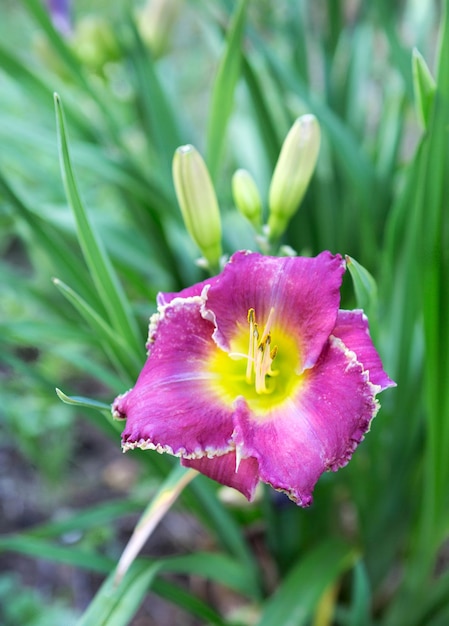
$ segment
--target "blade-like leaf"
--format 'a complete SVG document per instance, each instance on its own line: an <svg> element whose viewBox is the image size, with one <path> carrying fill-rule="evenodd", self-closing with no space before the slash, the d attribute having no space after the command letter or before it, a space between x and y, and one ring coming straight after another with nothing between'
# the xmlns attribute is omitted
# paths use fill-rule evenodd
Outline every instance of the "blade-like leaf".
<svg viewBox="0 0 449 626"><path fill-rule="evenodd" d="M35 527L28 531L26 535L38 538L43 538L58 537L64 534L74 531L83 531L91 528L95 528L111 524L123 516L126 516L139 511L142 507L142 502L128 497L127 498L105 502L95 505L87 509L72 513L66 517L45 523Z"/></svg>
<svg viewBox="0 0 449 626"><path fill-rule="evenodd" d="M358 626L362 624L365 626L369 626L371 622L370 614L371 612L371 595L370 584L366 570L366 569L362 561L358 561L355 566L353 572L353 589L351 603L351 607L349 615L348 626Z"/></svg>
<svg viewBox="0 0 449 626"><path fill-rule="evenodd" d="M149 564L144 562L135 562L118 585L114 575L110 575L103 584L79 622L76 626L127 626L139 607L148 589L158 572L160 563Z"/></svg>
<svg viewBox="0 0 449 626"><path fill-rule="evenodd" d="M148 140L157 157L156 168L160 168L163 176L159 178L163 181L169 179L171 168L171 161L175 150L182 142L172 104L164 90L156 70L151 54L140 38L139 32L131 16L127 15L124 20L130 31L132 46L128 54L134 78L138 109L141 113L144 130ZM167 203L164 210L169 210L173 204Z"/></svg>
<svg viewBox="0 0 449 626"><path fill-rule="evenodd" d="M240 75L241 61L241 49L245 20L247 0L239 0L227 37L226 48L218 69L213 89L211 106L209 116L206 152L208 167L213 180L216 176L222 152L227 124L231 114L233 105L235 88Z"/></svg>
<svg viewBox="0 0 449 626"><path fill-rule="evenodd" d="M102 411L106 411L110 414L111 409L110 405L94 400L87 398L79 396L74 396L70 397L63 393L60 389L56 388L56 393L62 402L70 405L96 409Z"/></svg>
<svg viewBox="0 0 449 626"><path fill-rule="evenodd" d="M70 547L58 545L47 540L27 535L0 536L0 552L15 552L41 559L49 560L74 566L80 568L84 568L104 574L110 572L114 564L112 560L104 556L91 551L73 546Z"/></svg>
<svg viewBox="0 0 449 626"><path fill-rule="evenodd" d="M193 615L197 616L203 623L208 625L215 624L218 626L224 626L229 625L228 621L225 622L215 611L201 600L174 583L158 577L154 582L152 586L152 591L161 597L181 607Z"/></svg>
<svg viewBox="0 0 449 626"><path fill-rule="evenodd" d="M146 541L159 522L176 500L181 492L198 473L194 470L184 468L180 465L174 467L172 471L162 484L158 491L144 512L135 528L133 533L121 557L116 570L116 583L118 584L123 578Z"/></svg>
<svg viewBox="0 0 449 626"><path fill-rule="evenodd" d="M124 342L123 337L114 332L110 326L92 307L72 289L58 279L53 279L53 283L74 306L88 323L103 346L104 350L118 370L121 370L129 379L131 385L134 379L132 375L133 371L137 374L141 366L141 360L136 358L134 354L129 350Z"/></svg>
<svg viewBox="0 0 449 626"><path fill-rule="evenodd" d="M55 105L57 121L61 168L66 194L76 220L80 245L92 277L104 306L110 317L112 325L116 332L120 334L129 346L130 350L134 350L137 357L141 352L141 342L135 319L132 314L129 304L100 239L96 233L81 200L72 168L67 140L64 117L60 97L55 93Z"/></svg>
<svg viewBox="0 0 449 626"><path fill-rule="evenodd" d="M346 256L347 265L353 281L357 305L360 308L364 310L370 321L371 332L374 337L376 335L378 310L378 294L376 282L371 274L359 263L349 256Z"/></svg>
<svg viewBox="0 0 449 626"><path fill-rule="evenodd" d="M290 572L284 579L272 598L267 601L260 621L257 626L300 626L308 624L322 595L331 584L336 582L343 572L349 568L353 562L355 557L353 550L343 543L331 540L322 542L318 547L304 557Z"/></svg>
<svg viewBox="0 0 449 626"><path fill-rule="evenodd" d="M436 90L436 84L424 59L415 47L412 57L413 81L416 107L418 118L423 128L426 129L429 120L429 116L431 112Z"/></svg>

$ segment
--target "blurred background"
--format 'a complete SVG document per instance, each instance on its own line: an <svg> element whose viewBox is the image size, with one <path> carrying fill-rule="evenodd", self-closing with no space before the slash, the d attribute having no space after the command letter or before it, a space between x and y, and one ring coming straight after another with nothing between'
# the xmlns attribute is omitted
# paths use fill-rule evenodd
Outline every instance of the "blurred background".
<svg viewBox="0 0 449 626"><path fill-rule="evenodd" d="M0 621L4 626L74 624L190 624L441 625L449 623L449 491L449 217L448 212L449 42L447 1L281 0L149 0L145 2L2 0L0 37ZM147 327L158 291L174 291L206 277L195 261L200 255L183 226L172 183L171 162L177 146L193 143L208 163L221 208L224 252L258 248L252 227L235 208L230 181L236 168L247 168L258 185L265 209L271 176L285 135L297 116L313 112L321 125L322 141L317 168L305 198L282 240L300 254L316 254L325 249L354 257L367 271L356 294L348 276L343 286L343 308L363 305L369 316L372 334L387 371L399 386L381 395L382 409L348 467L319 481L312 508L304 511L272 491L250 506L235 500L202 476L194 481L147 544L134 582L118 594L124 604L103 621L90 612L103 580L112 571L144 507L172 469L172 460L151 452L120 454L120 429L105 410L115 396L132 386L144 361ZM60 403L55 387L71 396L89 398L72 407ZM53 93L60 94L65 122L58 132ZM169 573L144 579L150 563L163 564ZM222 554L221 567L207 569L208 554ZM70 162L64 161L64 138L69 142ZM70 194L73 173L79 193Z"/></svg>

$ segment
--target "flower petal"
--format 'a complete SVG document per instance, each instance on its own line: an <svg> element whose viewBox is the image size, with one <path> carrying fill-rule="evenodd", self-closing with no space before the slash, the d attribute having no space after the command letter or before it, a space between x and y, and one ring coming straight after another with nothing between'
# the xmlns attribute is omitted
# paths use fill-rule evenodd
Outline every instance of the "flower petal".
<svg viewBox="0 0 449 626"><path fill-rule="evenodd" d="M210 338L214 327L200 316L201 297L176 298L169 305L162 307L158 320L154 322L151 352L134 388L116 399L113 406L114 416L128 419L121 439L125 450L137 447L154 449L179 456L195 458L207 455L223 454L231 449L230 442L233 429L232 408L223 404L211 387L211 375L207 368L210 351L218 349Z"/></svg>
<svg viewBox="0 0 449 626"><path fill-rule="evenodd" d="M254 308L259 323L264 324L273 308L272 325L281 328L293 337L297 337L301 361L298 373L314 365L335 324L340 300L339 290L346 265L340 255L333 256L330 252L324 252L313 258L300 257L288 258L269 257L256 253L236 252L217 280L204 288L203 294L206 299L203 315L217 326L213 336L218 345L226 350L230 350L230 343L242 326L247 324L248 310Z"/></svg>
<svg viewBox="0 0 449 626"><path fill-rule="evenodd" d="M206 457L198 459L181 459L181 464L195 469L203 474L224 485L237 489L250 501L253 499L259 479L259 469L257 460L251 457L240 460L237 471L236 468L236 453L233 451L222 456L218 456L211 459Z"/></svg>
<svg viewBox="0 0 449 626"><path fill-rule="evenodd" d="M244 457L254 456L259 463L261 480L270 484L276 489L286 492L292 500L303 506L311 505L313 488L319 477L326 470L337 470L349 461L354 450L362 439L379 407L374 395L380 389L371 384L355 354L347 349L340 339L331 338L314 368L305 372L303 384L299 386L295 397L291 398L262 420L258 420L241 407L236 416L236 426L233 437L236 446L241 447Z"/></svg>
<svg viewBox="0 0 449 626"><path fill-rule="evenodd" d="M345 311L339 310L336 324L332 332L333 335L341 339L346 346L357 355L357 359L368 373L370 382L381 387L382 390L397 385L394 381L390 379L383 369L381 360L374 346L370 337L368 320L362 310Z"/></svg>
<svg viewBox="0 0 449 626"><path fill-rule="evenodd" d="M157 295L157 302L158 306L164 306L168 304L175 298L181 297L182 298L187 298L196 296L200 296L204 287L213 283L217 280L218 276L214 276L216 277L209 278L201 282L195 284L184 289L179 292L159 292Z"/></svg>

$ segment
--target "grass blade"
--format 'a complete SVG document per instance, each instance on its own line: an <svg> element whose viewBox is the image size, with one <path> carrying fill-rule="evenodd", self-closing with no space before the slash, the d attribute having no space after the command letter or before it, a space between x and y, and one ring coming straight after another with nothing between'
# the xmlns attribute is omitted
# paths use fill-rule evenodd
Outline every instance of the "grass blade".
<svg viewBox="0 0 449 626"><path fill-rule="evenodd" d="M194 477L198 474L195 470L187 469L179 465L174 467L172 471L162 484L141 517L118 563L115 576L115 581L118 585L132 564L141 549L159 522L176 500L181 492Z"/></svg>
<svg viewBox="0 0 449 626"><path fill-rule="evenodd" d="M424 59L417 49L414 49L412 59L413 75L413 79L416 109L419 120L423 129L427 128L428 123L434 99L436 88L436 84Z"/></svg>
<svg viewBox="0 0 449 626"><path fill-rule="evenodd" d="M72 168L68 146L62 105L59 96L55 94L55 105L58 129L59 148L62 174L67 197L76 219L79 241L87 264L101 300L109 316L114 329L124 340L137 357L142 353L142 343L135 319L132 314L129 304L104 248L91 223L87 213L81 201Z"/></svg>
<svg viewBox="0 0 449 626"><path fill-rule="evenodd" d="M337 541L329 540L323 542L316 548L305 556L290 572L284 579L277 591L267 602L258 626L302 626L308 624L323 594L331 584L335 583L341 574L351 566L355 557L353 550L346 545Z"/></svg>
<svg viewBox="0 0 449 626"><path fill-rule="evenodd" d="M30 248L34 245L48 257L53 268L57 267L61 274L74 285L79 293L95 302L96 298L94 290L87 279L87 272L80 266L79 259L73 252L63 234L55 227L47 222L34 212L30 208L12 187L0 170L0 193L12 207L14 211L14 219L19 223L19 233L22 226L22 230L25 240L29 240Z"/></svg>
<svg viewBox="0 0 449 626"><path fill-rule="evenodd" d="M210 607L198 598L179 586L161 578L157 578L152 585L153 592L172 603L177 605L187 611L192 615L197 616L203 623L208 625L215 624L218 626L229 626L229 622L224 620Z"/></svg>
<svg viewBox="0 0 449 626"><path fill-rule="evenodd" d="M135 92L138 99L136 103L137 107L137 115L141 115L143 129L148 139L152 144L152 149L157 156L156 167L160 167L164 179L170 180L171 166L173 155L176 149L182 142L172 104L164 91L153 60L151 54L140 38L139 32L131 16L127 15L124 20L129 27L131 38L132 47L128 54L135 83ZM172 207L166 205L166 209Z"/></svg>
<svg viewBox="0 0 449 626"><path fill-rule="evenodd" d="M353 282L357 305L360 308L365 312L370 322L371 335L375 338L377 334L378 300L377 285L372 275L361 265L350 256L346 256L347 266L351 275Z"/></svg>
<svg viewBox="0 0 449 626"><path fill-rule="evenodd" d="M371 614L371 594L369 578L365 567L362 561L358 561L355 566L353 572L353 589L351 606L347 626L358 626L361 624L368 626L371 624L370 612Z"/></svg>
<svg viewBox="0 0 449 626"><path fill-rule="evenodd" d="M76 626L127 626L137 610L159 570L159 563L150 564L136 561L118 585L114 575L110 575L103 584L79 622Z"/></svg>
<svg viewBox="0 0 449 626"><path fill-rule="evenodd" d="M129 384L132 384L135 378L132 373L137 374L141 366L141 359L136 358L134 353L130 352L123 340L121 336L116 334L107 322L74 291L57 278L52 281L59 290L73 305L87 322L102 345L105 352L115 366L117 370L122 371Z"/></svg>
<svg viewBox="0 0 449 626"><path fill-rule="evenodd" d="M231 114L233 105L235 88L240 75L241 63L241 49L246 12L247 0L240 0L236 9L227 37L226 49L219 66L214 84L208 125L206 158L212 179L216 177L221 157L227 124Z"/></svg>
<svg viewBox="0 0 449 626"><path fill-rule="evenodd" d="M36 558L48 560L66 564L80 568L98 572L103 574L110 572L114 564L112 560L102 555L83 549L72 546L69 547L57 545L49 541L39 538L27 535L0 536L0 552L15 552Z"/></svg>
<svg viewBox="0 0 449 626"><path fill-rule="evenodd" d="M84 510L77 511L67 517L44 523L31 529L27 533L28 536L44 539L53 537L55 538L74 531L84 531L90 529L112 524L117 520L132 513L137 513L142 507L142 503L140 500L127 497L125 498L101 503Z"/></svg>
<svg viewBox="0 0 449 626"><path fill-rule="evenodd" d="M61 401L67 404L74 406L97 409L97 410L111 412L111 407L107 404L81 396L74 396L70 397L63 393L60 389L56 388L56 393Z"/></svg>

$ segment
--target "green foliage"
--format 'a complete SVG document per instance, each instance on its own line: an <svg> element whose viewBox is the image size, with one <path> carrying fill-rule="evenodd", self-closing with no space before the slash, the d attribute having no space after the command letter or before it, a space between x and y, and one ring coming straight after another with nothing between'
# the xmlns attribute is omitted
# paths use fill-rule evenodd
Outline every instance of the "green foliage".
<svg viewBox="0 0 449 626"><path fill-rule="evenodd" d="M144 342L157 291L174 291L205 277L195 262L196 251L183 227L171 179L171 160L178 145L192 143L204 153L215 182L222 215L225 252L264 244L233 205L231 186L232 172L243 167L254 179L266 210L270 180L287 130L298 116L311 112L320 123L322 142L317 168L299 212L292 218L282 243L304 254L328 249L347 255L350 277L344 286L342 307L363 306L386 369L399 386L383 394L383 406L369 434L346 469L320 479L312 509L305 511L266 495L252 506L226 505L214 484L199 476L184 491L175 509L195 518L207 534L206 546L193 554L137 558L118 585L114 571L124 544L117 527L126 515L158 507L158 489L177 472L172 459L149 451L131 453L139 466L139 482L113 501L97 503L23 530L9 529L0 536L0 559L9 553L101 574L105 582L84 614L53 599L43 621L43 599L9 574L0 579L0 618L7 624L72 623L75 611L83 624L128 624L149 591L163 598L205 623L314 624L412 626L448 623L449 579L444 551L449 531L449 281L449 3L407 2L312 3L184 0L165 55L155 60L129 2L97 4L94 15L104 36L93 39L91 54L55 29L42 1L30 0L5 5L0 26L0 308L1 450L13 448L26 468L32 465L50 490L77 468L76 432L88 426L111 440L119 453L119 422L113 422L108 409L113 398L132 385L145 359ZM233 617L208 594L201 595L181 582L194 577L227 592L245 611ZM81 1L74 6L75 31L94 9ZM63 539L71 533L82 538L69 545Z"/></svg>
<svg viewBox="0 0 449 626"><path fill-rule="evenodd" d="M72 626L76 621L76 616L62 601L56 602L50 607L46 603L45 598L40 596L37 592L22 585L17 578L11 575L2 575L0 578L0 618L3 626L20 626L25 624L28 626L58 626L63 623L68 626Z"/></svg>

